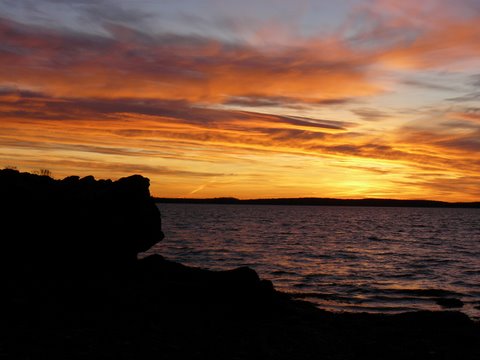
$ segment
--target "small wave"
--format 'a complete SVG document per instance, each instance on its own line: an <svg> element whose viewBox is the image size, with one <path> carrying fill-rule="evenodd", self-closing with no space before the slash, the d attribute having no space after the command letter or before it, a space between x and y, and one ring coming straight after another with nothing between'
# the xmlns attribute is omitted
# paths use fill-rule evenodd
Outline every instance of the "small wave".
<svg viewBox="0 0 480 360"><path fill-rule="evenodd" d="M307 299L318 299L334 301L338 302L349 303L353 301L354 299L337 295L335 294L326 293L314 292L288 292L287 294L290 296L294 298Z"/></svg>
<svg viewBox="0 0 480 360"><path fill-rule="evenodd" d="M305 288L310 287L310 285L303 283L297 283L293 284L293 287L298 288Z"/></svg>
<svg viewBox="0 0 480 360"><path fill-rule="evenodd" d="M416 269L423 269L430 268L431 266L431 264L429 264L421 262L416 262L409 265L409 266Z"/></svg>
<svg viewBox="0 0 480 360"><path fill-rule="evenodd" d="M294 276L298 275L297 273L289 271L283 270L274 270L276 271L271 271L270 274L275 275L296 275Z"/></svg>
<svg viewBox="0 0 480 360"><path fill-rule="evenodd" d="M374 242L390 242L395 241L394 239L381 237L373 236L368 236L367 239Z"/></svg>
<svg viewBox="0 0 480 360"><path fill-rule="evenodd" d="M349 311L361 312L372 313L396 313L412 311L414 311L419 310L413 307L403 306L367 306L349 305L351 306L346 306L345 305L344 310Z"/></svg>
<svg viewBox="0 0 480 360"><path fill-rule="evenodd" d="M401 273L399 274L392 274L387 277L391 278L413 278L417 275L410 273Z"/></svg>
<svg viewBox="0 0 480 360"><path fill-rule="evenodd" d="M314 280L314 279L323 278L331 275L324 273L310 273L308 274L303 275L303 279L307 281Z"/></svg>
<svg viewBox="0 0 480 360"><path fill-rule="evenodd" d="M468 275L480 275L480 270L466 270L462 271L463 274Z"/></svg>
<svg viewBox="0 0 480 360"><path fill-rule="evenodd" d="M340 252L336 254L336 257L341 259L354 260L359 258L359 256L357 254L353 253L344 252Z"/></svg>
<svg viewBox="0 0 480 360"><path fill-rule="evenodd" d="M455 260L450 259L429 258L421 260L428 263L441 264L447 264L452 262Z"/></svg>
<svg viewBox="0 0 480 360"><path fill-rule="evenodd" d="M379 291L376 289L369 288L365 286L359 287L361 286L350 286L344 290L350 294L369 294L376 293Z"/></svg>
<svg viewBox="0 0 480 360"><path fill-rule="evenodd" d="M371 302L400 303L430 303L432 302L432 298L428 297L419 297L403 295L398 296L396 295L391 295L393 296L378 294L380 295L373 295L367 298L365 302Z"/></svg>
<svg viewBox="0 0 480 360"><path fill-rule="evenodd" d="M457 292L441 289L398 289L388 288L386 289L381 289L379 290L386 293L399 294L403 294L420 297L450 297L454 296L455 297L463 296L465 295Z"/></svg>

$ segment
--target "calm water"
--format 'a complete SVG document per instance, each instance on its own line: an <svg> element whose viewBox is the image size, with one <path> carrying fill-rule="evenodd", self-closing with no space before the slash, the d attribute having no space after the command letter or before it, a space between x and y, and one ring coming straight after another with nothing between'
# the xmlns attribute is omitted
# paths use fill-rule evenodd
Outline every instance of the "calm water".
<svg viewBox="0 0 480 360"><path fill-rule="evenodd" d="M453 209L277 206L172 204L159 204L166 238L147 253L161 253L168 259L199 267L213 269L229 269L240 266L251 266L264 278L272 280L277 289L302 296L326 309L337 310L380 312L397 312L418 309L442 309L435 301L439 298L458 298L465 302L462 311L475 318L480 317L480 273L480 209Z"/></svg>

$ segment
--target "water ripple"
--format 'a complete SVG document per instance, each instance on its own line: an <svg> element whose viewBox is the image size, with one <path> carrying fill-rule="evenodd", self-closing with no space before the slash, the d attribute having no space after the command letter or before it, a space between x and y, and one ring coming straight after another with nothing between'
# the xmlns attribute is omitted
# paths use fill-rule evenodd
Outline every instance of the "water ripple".
<svg viewBox="0 0 480 360"><path fill-rule="evenodd" d="M147 253L159 253L173 260L200 267L215 269L227 269L239 266L251 266L264 278L272 280L278 289L296 294L331 310L386 312L420 309L441 309L435 302L439 298L457 298L465 303L462 311L473 317L480 317L480 290L480 209L377 208L341 207L218 205L160 204L165 239Z"/></svg>

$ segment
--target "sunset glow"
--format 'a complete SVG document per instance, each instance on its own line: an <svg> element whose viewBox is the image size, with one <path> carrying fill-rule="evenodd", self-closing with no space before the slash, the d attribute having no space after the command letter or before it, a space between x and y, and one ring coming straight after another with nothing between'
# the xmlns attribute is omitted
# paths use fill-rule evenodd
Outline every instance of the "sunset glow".
<svg viewBox="0 0 480 360"><path fill-rule="evenodd" d="M480 201L480 2L473 0L398 1L392 0L358 1L228 1L205 0L163 1L73 1L45 0L33 2L8 0L0 2L0 167L13 166L24 172L47 167L56 178L74 175L113 179L137 173L150 178L152 195L164 197L211 197L232 196L240 198L309 197L426 199L452 201Z"/></svg>

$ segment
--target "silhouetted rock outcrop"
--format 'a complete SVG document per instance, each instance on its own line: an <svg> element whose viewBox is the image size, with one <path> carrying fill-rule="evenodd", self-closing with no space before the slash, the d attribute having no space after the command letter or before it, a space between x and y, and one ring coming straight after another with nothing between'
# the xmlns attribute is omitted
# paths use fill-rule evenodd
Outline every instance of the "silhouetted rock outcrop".
<svg viewBox="0 0 480 360"><path fill-rule="evenodd" d="M260 308L270 305L273 297L281 295L275 292L272 283L267 280L261 280L256 272L250 268L245 267L224 271L213 271L185 266L165 259L159 255L152 255L139 261L138 268L143 280L156 286L145 286L143 296L147 298L152 297L162 297L170 302L183 303L200 303L217 304L224 303L235 304L252 308Z"/></svg>
<svg viewBox="0 0 480 360"><path fill-rule="evenodd" d="M138 253L146 250L163 238L160 214L149 194L149 180L139 175L135 175L115 181L107 180L96 180L91 176L81 178L72 176L61 180L55 180L47 176L41 176L10 170L0 170L0 186L1 216L4 233L0 242L2 277L15 288L20 284L30 284L41 291L52 288L77 287L81 284L93 284L100 282L104 275L121 271L133 267Z"/></svg>
<svg viewBox="0 0 480 360"><path fill-rule="evenodd" d="M3 224L13 230L9 236L5 236L0 244L2 248L1 277L9 293L27 293L31 302L58 304L73 303L83 306L95 306L101 302L119 306L142 302L141 297L169 302L213 302L243 303L255 306L274 295L272 283L260 279L253 269L243 268L220 272L190 268L164 259L157 254L137 261L137 254L148 249L164 237L161 227L160 213L149 193L149 180L139 175L135 175L117 180L96 180L91 175L83 178L71 176L61 180L7 169L0 171L0 198Z"/></svg>

